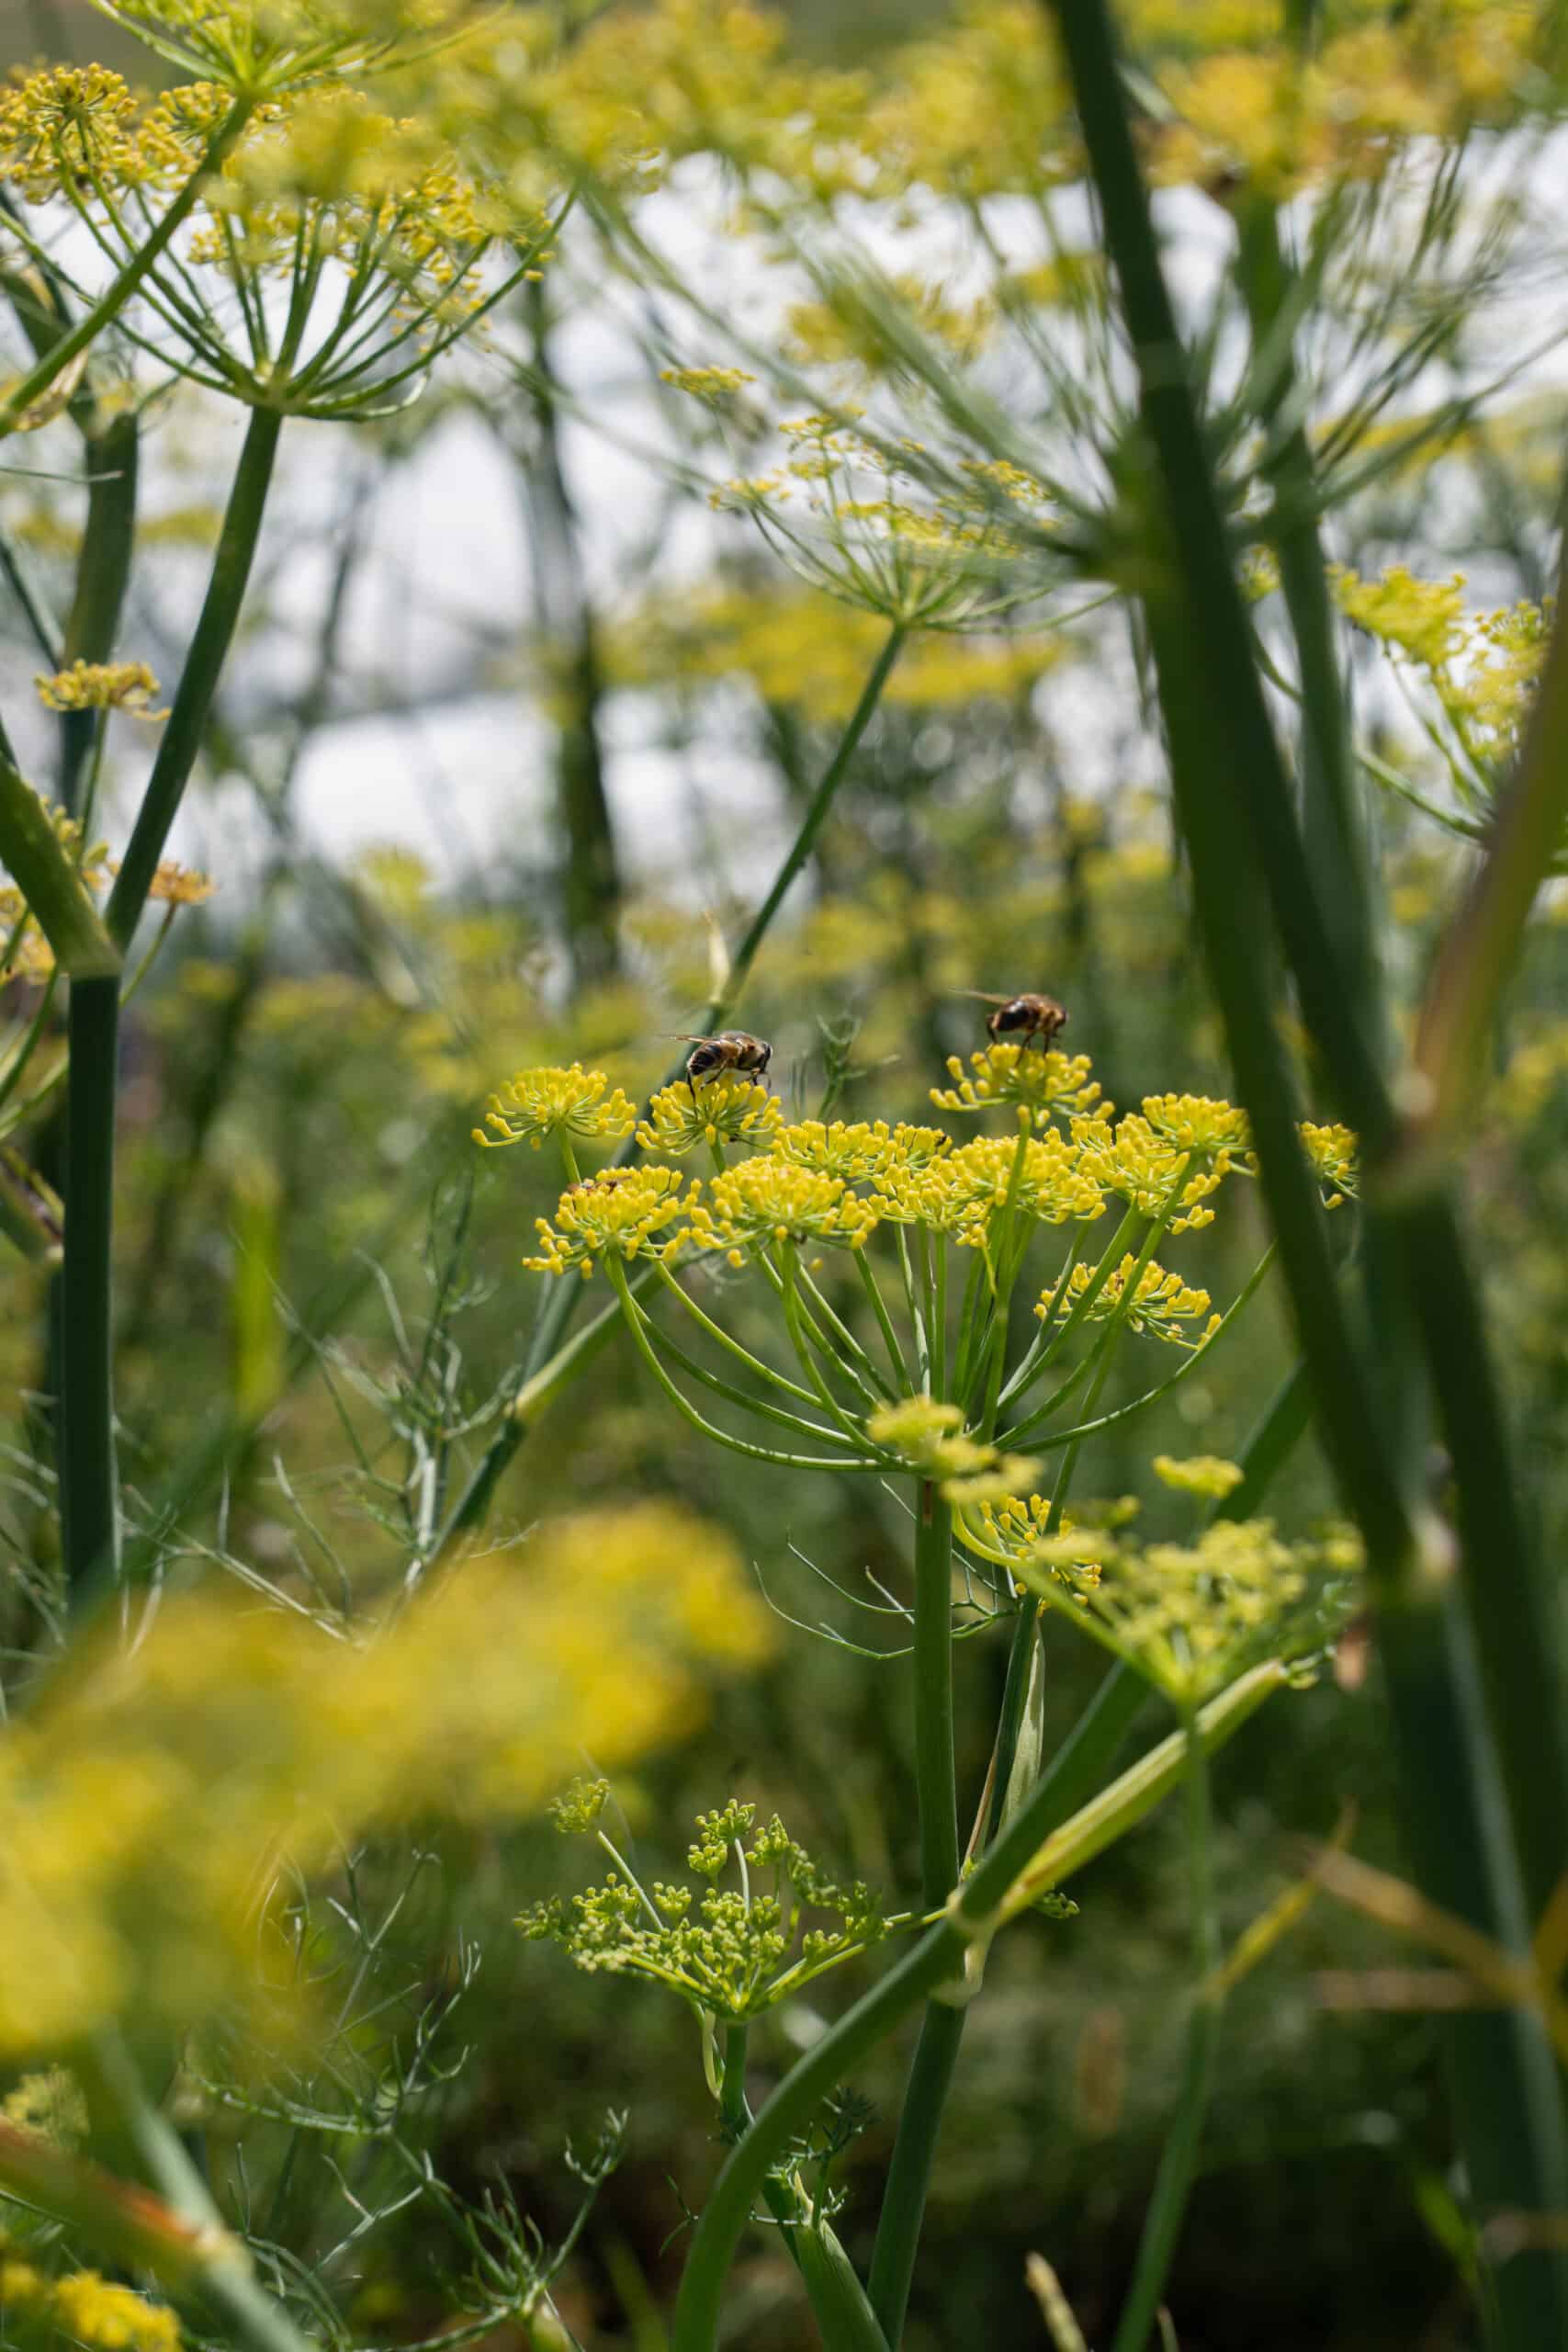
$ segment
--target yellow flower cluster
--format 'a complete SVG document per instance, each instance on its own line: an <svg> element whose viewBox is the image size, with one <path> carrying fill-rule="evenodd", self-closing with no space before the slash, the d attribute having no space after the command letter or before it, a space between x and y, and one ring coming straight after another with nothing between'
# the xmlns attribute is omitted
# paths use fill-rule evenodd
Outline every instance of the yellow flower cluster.
<svg viewBox="0 0 1568 2352"><path fill-rule="evenodd" d="M1016 1213L1050 1224L1100 1216L1103 1206L1100 1187L1083 1170L1077 1151L1062 1136L1053 1130L1040 1138L980 1138L957 1147L925 1165L892 1164L875 1181L885 1215L895 1222L923 1225L966 1246L986 1247L993 1217L1010 1203Z"/></svg>
<svg viewBox="0 0 1568 2352"><path fill-rule="evenodd" d="M65 669L51 675L39 675L34 682L44 707L59 712L119 709L140 718L160 720L169 716L166 710L153 710L150 706L161 688L152 670L142 662L91 663L79 659Z"/></svg>
<svg viewBox="0 0 1568 2352"><path fill-rule="evenodd" d="M1485 611L1468 610L1462 573L1442 582L1425 582L1397 564L1371 581L1337 567L1333 579L1336 601L1350 619L1388 648L1394 657L1424 675L1467 754L1485 765L1506 762L1517 750L1545 659L1555 616L1554 599Z"/></svg>
<svg viewBox="0 0 1568 2352"><path fill-rule="evenodd" d="M1276 18L1262 40L1165 70L1160 78L1176 117L1151 140L1151 166L1158 179L1191 181L1223 194L1239 175L1260 194L1279 202L1325 177L1372 177L1385 171L1402 141L1458 136L1477 124L1501 125L1519 111L1539 79L1536 12L1523 5L1469 6L1410 9L1402 21L1347 27L1303 57Z"/></svg>
<svg viewBox="0 0 1568 2352"><path fill-rule="evenodd" d="M637 1121L636 1108L619 1087L605 1094L608 1080L604 1072L586 1070L577 1062L566 1068L546 1067L520 1071L486 1102L486 1131L474 1129L473 1140L494 1148L525 1140L535 1148L557 1133L585 1140L622 1139L631 1132Z"/></svg>
<svg viewBox="0 0 1568 2352"><path fill-rule="evenodd" d="M962 1408L953 1403L918 1396L880 1406L866 1420L865 1429L873 1442L897 1458L901 1467L937 1484L945 1499L961 1504L987 1507L1010 1494L1038 1472L1038 1464L1024 1457L1000 1453L993 1444L965 1433Z"/></svg>
<svg viewBox="0 0 1568 2352"><path fill-rule="evenodd" d="M211 898L216 887L211 878L198 870L186 867L175 861L160 861L146 893L150 901L173 906L202 904Z"/></svg>
<svg viewBox="0 0 1568 2352"><path fill-rule="evenodd" d="M636 1132L641 1147L672 1157L737 1143L753 1156L682 1192L681 1176L667 1165L609 1170L564 1193L553 1220L539 1218L540 1252L525 1262L534 1270L590 1272L599 1255L672 1257L683 1249L722 1252L739 1265L749 1251L788 1238L860 1247L879 1222L922 1226L968 1247L987 1248L995 1218L1005 1213L1048 1225L1100 1217L1108 1192L1134 1202L1149 1216L1173 1215L1173 1231L1211 1221L1205 1202L1230 1169L1252 1167L1245 1116L1225 1102L1179 1095L1146 1098L1142 1113L1115 1121L1109 1104L1081 1114L1072 1106L1098 1101L1088 1058L1001 1046L972 1057L973 1079L953 1063L958 1108L979 1111L993 1102L1011 1104L1021 1122L1016 1136L981 1136L955 1146L942 1128L881 1122L784 1121L775 1096L745 1076L727 1073L695 1086L682 1080L659 1091ZM625 1136L637 1115L619 1090L604 1100L605 1076L576 1065L519 1072L489 1104L479 1143L540 1142L553 1133L595 1138ZM1177 1340L1181 1320L1208 1310L1209 1299L1156 1266L1142 1276L1132 1327ZM1325 1186L1342 1181L1354 1146L1343 1129L1305 1131ZM1094 1311L1103 1317L1117 1302L1131 1259L1109 1282ZM1053 1106L1067 1116L1070 1133L1050 1124ZM1088 1279L1082 1267L1074 1273L1075 1296Z"/></svg>
<svg viewBox="0 0 1568 2352"><path fill-rule="evenodd" d="M1170 1344L1194 1348L1219 1325L1219 1315L1211 1316L1201 1335L1183 1328L1209 1311L1212 1300L1206 1291L1186 1285L1180 1277L1150 1260L1139 1276L1124 1317L1128 1328ZM1093 1270L1082 1262L1073 1268L1067 1281L1043 1292L1033 1311L1042 1320L1065 1320L1093 1278ZM1110 1273L1087 1313L1088 1319L1104 1319L1120 1310L1137 1261L1129 1252Z"/></svg>
<svg viewBox="0 0 1568 2352"><path fill-rule="evenodd" d="M3 2102L6 2120L60 2149L71 2152L86 2140L89 2125L87 2104L79 2081L66 2069L55 2064L42 2071L25 2075Z"/></svg>
<svg viewBox="0 0 1568 2352"><path fill-rule="evenodd" d="M869 154L877 160L879 192L904 199L911 182L971 201L993 195L1026 193L1075 175L1076 141L1069 137L1066 96L1046 18L1026 0L966 0L941 32L908 46L894 63L893 87L871 113L865 140Z"/></svg>
<svg viewBox="0 0 1568 2352"><path fill-rule="evenodd" d="M932 1089L930 1099L936 1107L958 1113L980 1112L999 1104L1023 1105L1037 1126L1046 1127L1054 1115L1066 1118L1089 1113L1099 1103L1100 1116L1110 1115L1112 1106L1100 1103L1101 1088L1089 1078L1090 1061L1087 1055L1068 1056L1055 1047L1044 1052L1012 1043L998 1043L970 1055L971 1074L965 1074L960 1057L949 1057L947 1067L954 1084L949 1089Z"/></svg>
<svg viewBox="0 0 1568 2352"><path fill-rule="evenodd" d="M612 1253L626 1262L642 1255L665 1259L674 1254L688 1238L687 1228L675 1223L693 1210L700 1187L682 1197L680 1172L660 1167L605 1170L601 1176L574 1185L562 1194L552 1220L536 1218L540 1255L524 1259L526 1269L558 1274L575 1269L587 1279L600 1258Z"/></svg>
<svg viewBox="0 0 1568 2352"><path fill-rule="evenodd" d="M808 1240L860 1249L880 1220L881 1205L853 1193L842 1179L770 1157L757 1158L730 1168L712 1180L703 1198L694 1194L690 1204L689 1240L695 1249L724 1252L739 1267L749 1250L767 1248L774 1242Z"/></svg>
<svg viewBox="0 0 1568 2352"><path fill-rule="evenodd" d="M808 1121L784 1127L771 1139L770 1150L773 1157L854 1183L873 1182L888 1172L927 1167L949 1148L950 1138L939 1130L882 1122L848 1124Z"/></svg>
<svg viewBox="0 0 1568 2352"><path fill-rule="evenodd" d="M186 258L234 277L291 273L301 238L362 268L370 254L399 288L399 309L454 319L479 298L479 258L494 232L525 226L491 190L483 194L457 168L450 153L420 122L392 119L353 88L334 85L311 90L264 113L224 164L221 179L208 199L209 224L193 238Z"/></svg>
<svg viewBox="0 0 1568 2352"><path fill-rule="evenodd" d="M716 410L728 408L745 387L757 381L753 376L739 368L716 367L665 369L660 374L660 381Z"/></svg>
<svg viewBox="0 0 1568 2352"><path fill-rule="evenodd" d="M649 1103L649 1116L637 1126L637 1142L644 1149L682 1156L701 1146L714 1147L722 1141L740 1141L755 1147L766 1141L782 1124L782 1113L777 1099L764 1084L743 1076L721 1072L696 1083L681 1080L655 1093Z"/></svg>
<svg viewBox="0 0 1568 2352"><path fill-rule="evenodd" d="M1044 1533L1047 1506L1038 1496L982 1511L967 1534L983 1556L999 1558L1024 1583L1071 1611L1181 1708L1197 1704L1270 1649L1301 1652L1320 1645L1324 1628L1308 1614L1316 1589L1342 1583L1361 1565L1359 1543L1352 1532L1337 1526L1319 1538L1290 1543L1278 1536L1272 1520L1215 1521L1190 1544L1139 1543L1108 1526L1069 1525L1055 1536Z"/></svg>
<svg viewBox="0 0 1568 2352"><path fill-rule="evenodd" d="M332 77L334 59L381 55L401 37L391 20L373 26L379 0L317 7L304 0L170 0L162 9L130 9L133 30L167 19L181 30L153 39L162 54L204 76L143 101L99 69L49 68L0 93L0 168L35 203L60 199L85 221L107 260L130 266L154 198L189 187L207 164L220 131L226 147L172 254L152 261L143 293L186 373L241 398L326 416L372 412L391 385L409 382L488 300L481 260L496 237L511 242L514 277L546 245L546 198L520 188L511 167L480 171L429 123L390 117L361 89ZM286 279L294 321L278 347L268 330L268 277ZM234 108L236 87L250 106L242 125Z"/></svg>
<svg viewBox="0 0 1568 2352"><path fill-rule="evenodd" d="M1374 580L1365 580L1341 566L1332 568L1334 596L1339 609L1360 628L1434 673L1444 668L1461 642L1465 616L1463 574L1455 574L1442 582L1421 581L1404 565L1393 565Z"/></svg>
<svg viewBox="0 0 1568 2352"><path fill-rule="evenodd" d="M1128 1113L1114 1125L1101 1114L1072 1120L1072 1135L1087 1176L1151 1217L1164 1217L1174 1206L1180 1211L1169 1220L1173 1234L1211 1224L1214 1212L1204 1204L1230 1171L1253 1172L1246 1114L1227 1103L1205 1098L1170 1095L1145 1099L1142 1115Z"/></svg>
<svg viewBox="0 0 1568 2352"><path fill-rule="evenodd" d="M26 2260L5 2251L0 2244L0 2324L6 2327L6 2341L69 2341L96 2352L179 2352L181 2331L175 2312L128 2287L110 2282L90 2268L52 2277Z"/></svg>
<svg viewBox="0 0 1568 2352"><path fill-rule="evenodd" d="M1206 1500L1222 1500L1243 1482L1246 1474L1239 1464L1218 1456L1198 1456L1178 1459L1164 1454L1154 1457L1151 1466L1165 1486Z"/></svg>
<svg viewBox="0 0 1568 2352"><path fill-rule="evenodd" d="M131 1651L113 1633L79 1645L0 1744L0 1939L25 1961L0 1980L0 2056L8 2062L62 2046L131 2014L142 2030L185 2035L220 2003L263 2000L255 1965L275 1887L291 1871L316 1872L372 1821L416 1819L439 1811L516 1815L537 1810L587 1749L610 1770L690 1725L714 1666L748 1667L764 1654L768 1623L728 1539L682 1511L655 1504L592 1513L544 1528L521 1549L461 1565L437 1590L356 1644L332 1637L304 1618L204 1591L169 1600Z"/></svg>
<svg viewBox="0 0 1568 2352"><path fill-rule="evenodd" d="M836 416L811 413L781 425L787 453L781 469L726 484L713 495L714 505L751 515L780 559L808 585L903 627L944 631L966 629L1042 594L1050 582L1040 562L1049 534L1043 489L1033 484L1032 499L1002 489L983 469L975 468L961 487L932 490L924 452L907 437L894 450L865 436ZM804 511L792 515L788 503L796 490L805 490Z"/></svg>
<svg viewBox="0 0 1568 2352"><path fill-rule="evenodd" d="M739 0L657 0L654 6L609 7L585 20L560 19L543 10L499 10L490 30L481 23L446 76L448 107L471 130L515 150L521 129L530 144L599 182L646 189L685 154L718 153L738 172L782 175L795 189L829 191L844 184L837 152L856 126L863 92L858 77L802 68L789 54L788 25L781 12Z"/></svg>
<svg viewBox="0 0 1568 2352"><path fill-rule="evenodd" d="M59 66L37 72L0 90L0 167L28 202L41 203L55 196L68 181L124 180L135 148L131 129L141 109L120 74L96 64L84 67Z"/></svg>
<svg viewBox="0 0 1568 2352"><path fill-rule="evenodd" d="M1341 1125L1318 1125L1303 1121L1299 1130L1307 1159L1320 1186L1325 1207L1337 1207L1345 1196L1355 1197L1358 1188L1358 1139L1350 1129Z"/></svg>

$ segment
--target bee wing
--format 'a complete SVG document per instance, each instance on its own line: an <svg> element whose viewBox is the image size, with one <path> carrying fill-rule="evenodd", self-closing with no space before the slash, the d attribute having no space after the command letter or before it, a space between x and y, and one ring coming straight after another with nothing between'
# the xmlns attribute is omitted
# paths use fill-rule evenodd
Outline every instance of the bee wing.
<svg viewBox="0 0 1568 2352"><path fill-rule="evenodd" d="M984 991L965 989L946 991L949 995L966 998L997 1005L1004 1005L1015 1001L1012 994Z"/></svg>
<svg viewBox="0 0 1568 2352"><path fill-rule="evenodd" d="M660 1033L667 1038L678 1041L697 1044L709 1044L718 1042L713 1036L693 1035L689 1033Z"/></svg>

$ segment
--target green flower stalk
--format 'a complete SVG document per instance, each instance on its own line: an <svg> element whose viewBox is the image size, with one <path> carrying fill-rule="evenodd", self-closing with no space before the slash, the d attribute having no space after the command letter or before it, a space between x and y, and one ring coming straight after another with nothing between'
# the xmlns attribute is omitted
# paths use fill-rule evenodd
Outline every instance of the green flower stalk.
<svg viewBox="0 0 1568 2352"><path fill-rule="evenodd" d="M1213 1221L1226 1178L1252 1171L1247 1123L1226 1102L1167 1094L1122 1117L1103 1102L1086 1057L1037 1053L1038 1077L1010 1046L976 1057L970 1080L932 1101L965 1119L999 1111L1015 1132L956 1140L946 1128L817 1119L784 1124L766 1090L733 1078L672 1083L654 1098L637 1141L676 1158L705 1150L712 1171L687 1181L674 1165L616 1166L569 1184L527 1264L553 1275L604 1270L643 1364L692 1429L750 1462L909 1479L914 1529L909 1609L913 1778L923 1915L940 1912L962 1884L952 1663L958 1563L984 1616L1012 1624L1020 1700L1043 1598L1152 1686L1190 1724L1239 1678L1261 1695L1323 1648L1336 1621L1319 1589L1345 1589L1358 1555L1338 1536L1292 1544L1262 1520L1222 1520L1189 1544L1135 1541L1114 1514L1066 1505L1083 1438L1148 1408L1215 1343L1266 1276L1267 1256L1226 1316L1212 1312L1209 1293L1153 1254ZM640 1880L617 1852L615 1877L572 1907L537 1915L532 1931L563 1941L581 1964L658 1975L698 2009L716 2097L730 2079L717 2055L721 2030L748 2026L799 1968L789 1953L794 1898L761 1900L748 1877L763 1854L733 1805L700 1850L714 1868L733 1852L742 1887L698 1899ZM960 1939L945 1970L920 1980L925 2007L865 2295L873 2324L890 2346L901 2331L942 2115L978 1971ZM492 1103L481 1143L624 1133L632 1114L598 1072L521 1072ZM1098 1419L1094 1407L1120 1351L1166 1346L1180 1352L1178 1372ZM1020 1709L1009 1703L992 1775L1010 1801L981 1809L1003 1838L1031 1811L1028 1777L1013 1784ZM1108 1834L1180 1779L1188 1750L1179 1732L1174 1766L1162 1759L1110 1806ZM1010 1352L1008 1306L1033 1257L1055 1261L1036 1292L1036 1335ZM744 1344L732 1328L733 1277L741 1277L771 1319L775 1343ZM1316 1148L1325 1186L1354 1184L1354 1138L1325 1130ZM864 1312L830 1303L816 1274L837 1252L853 1268ZM1053 1496L1030 1494L1040 1465L1003 1442L1022 1433L1062 1454ZM831 1947L835 1965L865 1948L866 1920L856 1909ZM1212 1475L1176 1464L1174 1482L1217 1493ZM1073 1361L1045 1395L1046 1374L1066 1353ZM1265 1656L1274 1661L1255 1685L1247 1671ZM970 1278L950 1280L954 1250Z"/></svg>

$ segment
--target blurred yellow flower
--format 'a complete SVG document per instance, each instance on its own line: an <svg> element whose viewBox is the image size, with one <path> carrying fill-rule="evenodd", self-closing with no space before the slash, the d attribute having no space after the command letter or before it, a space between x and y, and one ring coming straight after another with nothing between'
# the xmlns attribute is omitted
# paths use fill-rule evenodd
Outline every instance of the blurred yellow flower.
<svg viewBox="0 0 1568 2352"><path fill-rule="evenodd" d="M0 1939L17 1962L0 1976L0 2058L62 2049L121 2017L183 2035L226 2003L265 2004L275 2031L309 2029L272 2000L259 1966L273 1895L288 1872L319 1873L365 1826L443 1813L523 1815L538 1809L587 1748L609 1770L684 1730L701 1713L705 1667L753 1665L765 1652L768 1623L728 1538L670 1506L648 1503L547 1524L521 1547L454 1566L437 1590L351 1643L302 1617L209 1589L169 1600L130 1651L110 1632L80 1642L0 1742Z"/></svg>

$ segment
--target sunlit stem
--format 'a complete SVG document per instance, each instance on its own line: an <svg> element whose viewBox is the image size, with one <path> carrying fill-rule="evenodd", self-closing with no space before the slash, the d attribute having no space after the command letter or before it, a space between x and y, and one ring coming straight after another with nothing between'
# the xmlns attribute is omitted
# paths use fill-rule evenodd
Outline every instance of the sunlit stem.
<svg viewBox="0 0 1568 2352"><path fill-rule="evenodd" d="M692 1356L666 1331L649 1322L649 1329L657 1333L657 1345L686 1375L741 1410L791 1430L858 1453L863 1449L863 1440L856 1425L850 1423L852 1433L840 1436L723 1378ZM807 1403L818 1404L818 1396L804 1391Z"/></svg>
<svg viewBox="0 0 1568 2352"><path fill-rule="evenodd" d="M791 1339L808 1380L816 1388L818 1400L853 1444L863 1444L863 1435L858 1423L843 1410L824 1378L801 1324L796 1287L798 1261L795 1246L787 1240L779 1245L780 1269L783 1282L782 1301Z"/></svg>
<svg viewBox="0 0 1568 2352"><path fill-rule="evenodd" d="M1091 1359L1095 1369L1085 1402L1091 1408L1102 1391L1116 1347L1137 1299L1140 1282L1178 1209L1197 1154L1188 1153L1158 1216L1151 1222L1136 1258L1122 1284L1122 1293L1109 1317L1104 1333ZM1120 1230L1085 1292L1086 1301L1091 1289L1097 1296L1119 1261L1116 1253L1122 1237ZM1039 1425L1075 1383L1069 1381L1048 1404L1008 1433L1014 1442ZM1059 1483L1064 1489L1077 1459L1080 1437L1065 1461Z"/></svg>
<svg viewBox="0 0 1568 2352"><path fill-rule="evenodd" d="M703 1309L675 1276L664 1259L657 1259L654 1262L659 1280L701 1329L753 1374L805 1404L816 1404L816 1391L800 1385L753 1354Z"/></svg>
<svg viewBox="0 0 1568 2352"><path fill-rule="evenodd" d="M914 1652L915 1776L919 1810L922 1900L932 1910L957 1886L960 1867L953 1737L952 1657L952 1510L929 1480L917 1487ZM929 2002L911 2070L890 2166L868 2287L872 2307L890 2345L897 2346L901 2335L940 2125L963 2031L963 2010L938 1999Z"/></svg>
<svg viewBox="0 0 1568 2352"><path fill-rule="evenodd" d="M789 1454L737 1438L702 1416L670 1377L659 1357L650 1336L653 1327L631 1292L625 1268L613 1252L605 1259L605 1270L616 1292L633 1340L659 1386L692 1428L711 1441L749 1459L772 1463L783 1467L859 1471L881 1466L877 1457L868 1454L840 1459L825 1456ZM832 1442L833 1431L818 1432L824 1441Z"/></svg>
<svg viewBox="0 0 1568 2352"><path fill-rule="evenodd" d="M910 1375L880 1287L864 1248L852 1252L856 1269L881 1330L892 1371L905 1394L912 1393Z"/></svg>
<svg viewBox="0 0 1568 2352"><path fill-rule="evenodd" d="M931 1327L932 1375L933 1392L939 1398L947 1396L947 1235L922 1228L922 1249L925 1254L932 1300Z"/></svg>
<svg viewBox="0 0 1568 2352"><path fill-rule="evenodd" d="M796 1290L803 1319L826 1364L847 1378L871 1401L889 1398L895 1394L889 1382L822 1292L807 1266L796 1262Z"/></svg>
<svg viewBox="0 0 1568 2352"><path fill-rule="evenodd" d="M959 1319L959 1341L953 1385L954 1395L961 1397L968 1393L971 1384L974 1351L980 1335L983 1319L979 1313L979 1298L986 1271L982 1252L971 1250Z"/></svg>
<svg viewBox="0 0 1568 2352"><path fill-rule="evenodd" d="M905 1228L901 1226L897 1228L897 1242L903 1284L914 1338L916 1359L917 1385L921 1393L930 1393L931 1352L926 1315L917 1292Z"/></svg>
<svg viewBox="0 0 1568 2352"><path fill-rule="evenodd" d="M1051 1366L1090 1312L1142 1219L1142 1213L1134 1204L1129 1206L1081 1292L1059 1324L1055 1321L1055 1310L1065 1294L1062 1285L1069 1282L1074 1261L1070 1259L1052 1296L1052 1315L1043 1319L1046 1340L1032 1366L1027 1382L1016 1377L1004 1392L1004 1400L1020 1392ZM1056 1398L1050 1405L1037 1409L1029 1417L1031 1424L1054 1410ZM1076 1374L1068 1387L1077 1382Z"/></svg>
<svg viewBox="0 0 1568 2352"><path fill-rule="evenodd" d="M1054 1327L1048 1319L1042 1317L1036 1332L1002 1387L998 1402L1003 1407L1030 1385L1036 1374L1043 1368L1046 1351L1052 1343ZM1073 1233L1067 1257L1052 1288L1053 1296L1066 1297L1072 1274L1078 1261L1087 1235L1087 1228L1081 1226Z"/></svg>

